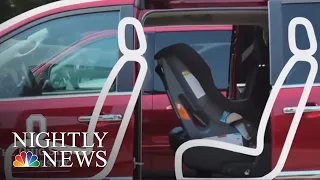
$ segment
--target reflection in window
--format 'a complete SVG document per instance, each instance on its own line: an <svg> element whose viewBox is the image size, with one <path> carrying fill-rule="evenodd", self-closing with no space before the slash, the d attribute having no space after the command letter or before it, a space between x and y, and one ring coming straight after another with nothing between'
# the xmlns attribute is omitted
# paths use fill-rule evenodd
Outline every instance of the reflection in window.
<svg viewBox="0 0 320 180"><path fill-rule="evenodd" d="M288 27L289 23L293 18L298 17L303 17L308 19L312 23L317 40L318 41L320 34L320 23L317 15L319 12L320 3L306 3L302 4L286 4L282 6L282 10L283 38L283 60L279 59L274 59L275 62L271 63L272 67L272 82L275 83L282 69L287 62L293 55L289 48L288 39ZM305 84L308 75L310 70L310 65L306 62L297 62L287 76L285 83L286 85ZM310 46L309 41L305 27L302 25L298 25L296 28L296 44L299 49L308 49ZM315 59L320 63L320 52L319 47L314 55ZM318 71L315 81L316 83L320 83L320 71Z"/></svg>

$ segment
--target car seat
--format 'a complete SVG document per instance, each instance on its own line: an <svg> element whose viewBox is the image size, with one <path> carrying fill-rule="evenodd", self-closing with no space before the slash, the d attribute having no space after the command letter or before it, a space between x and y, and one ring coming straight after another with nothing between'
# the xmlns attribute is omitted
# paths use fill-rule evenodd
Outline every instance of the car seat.
<svg viewBox="0 0 320 180"><path fill-rule="evenodd" d="M235 138L240 145L251 147L255 147L256 141L256 133L257 127L254 127L250 121L259 120L261 119L252 119L254 112L254 107L251 113L246 113L245 108L248 101L232 101L224 97L216 87L212 78L211 71L207 64L197 52L193 48L188 45L180 43L168 47L163 49L154 56L158 63L156 70L162 80L167 91L170 102L178 117L182 125L182 128L176 128L170 133L185 137L175 143L171 143L174 150L182 143L188 139L211 138L219 140L228 141L228 137ZM220 173L238 177L252 175L252 170L256 161L256 157L241 154L219 149L206 147L192 148L186 151L183 156L183 162L190 168L203 172ZM193 121L198 120L204 123L204 127L197 126Z"/></svg>

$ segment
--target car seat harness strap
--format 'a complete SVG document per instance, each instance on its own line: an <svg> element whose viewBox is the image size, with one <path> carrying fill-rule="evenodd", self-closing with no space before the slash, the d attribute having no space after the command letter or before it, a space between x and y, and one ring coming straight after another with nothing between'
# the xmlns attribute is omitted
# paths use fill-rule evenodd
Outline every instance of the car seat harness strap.
<svg viewBox="0 0 320 180"><path fill-rule="evenodd" d="M233 125L246 140L250 140L251 138L251 136L249 134L243 121L240 120L243 120L242 116L236 113L230 113L226 111L224 111L221 116L220 121L227 124Z"/></svg>
<svg viewBox="0 0 320 180"><path fill-rule="evenodd" d="M220 119L221 122L226 123L227 123L227 119L230 114L229 112L225 111L224 111Z"/></svg>

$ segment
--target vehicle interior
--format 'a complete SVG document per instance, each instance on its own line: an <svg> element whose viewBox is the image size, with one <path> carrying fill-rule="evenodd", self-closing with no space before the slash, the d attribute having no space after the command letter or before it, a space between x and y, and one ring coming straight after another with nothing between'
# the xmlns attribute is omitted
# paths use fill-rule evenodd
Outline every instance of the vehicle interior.
<svg viewBox="0 0 320 180"><path fill-rule="evenodd" d="M174 44L159 51L154 58L158 64L155 70L160 77L166 89L171 104L181 125L170 132L169 139L171 148L174 153L180 145L189 140L208 138L254 148L256 144L257 131L263 111L271 90L269 76L268 18L266 9L217 9L173 11L173 10L151 12L145 15L143 26L175 25L179 24L188 25L224 24L233 25L233 34L230 61L229 76L229 88L227 97L223 96L216 86L212 77L210 68L202 57L189 45L181 43ZM186 167L195 171L197 177L214 177L218 178L229 177L261 177L272 170L271 157L271 133L269 121L265 136L264 149L260 156L251 156L211 147L193 147L184 152L182 160Z"/></svg>

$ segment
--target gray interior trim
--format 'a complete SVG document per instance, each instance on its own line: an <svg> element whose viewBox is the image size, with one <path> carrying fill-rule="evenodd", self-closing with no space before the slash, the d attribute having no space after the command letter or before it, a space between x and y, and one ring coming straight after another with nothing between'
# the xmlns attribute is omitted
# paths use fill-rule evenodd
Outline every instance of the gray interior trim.
<svg viewBox="0 0 320 180"><path fill-rule="evenodd" d="M258 8L213 8L191 9L183 9L167 10L163 10L151 11L143 16L142 22L145 27L151 26L172 25L207 25L217 24L221 25L223 24L246 25L258 25L266 27L268 23L267 8Z"/></svg>
<svg viewBox="0 0 320 180"><path fill-rule="evenodd" d="M254 43L252 43L242 54L242 60L240 61L244 62L249 56L253 51L254 49Z"/></svg>
<svg viewBox="0 0 320 180"><path fill-rule="evenodd" d="M144 10L146 7L146 0L135 0L135 7L137 7L139 9Z"/></svg>
<svg viewBox="0 0 320 180"><path fill-rule="evenodd" d="M280 60L284 59L283 56L283 28L284 28L282 24L282 14L281 5L279 0L270 0L268 3L269 19L268 17L269 23L269 52L270 58L269 56L270 78L270 84L273 85L278 77L282 69L278 68L274 68L277 66L281 67L282 65Z"/></svg>

